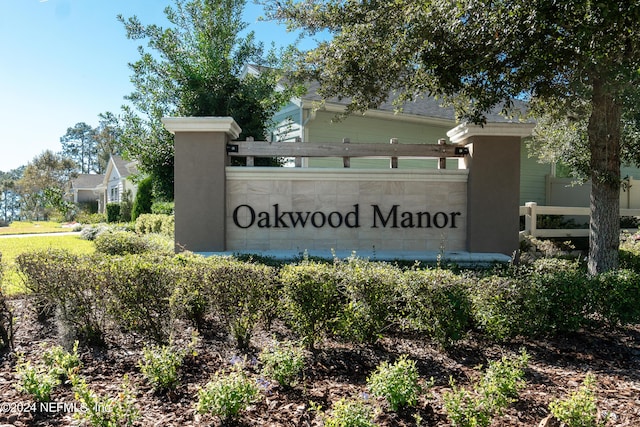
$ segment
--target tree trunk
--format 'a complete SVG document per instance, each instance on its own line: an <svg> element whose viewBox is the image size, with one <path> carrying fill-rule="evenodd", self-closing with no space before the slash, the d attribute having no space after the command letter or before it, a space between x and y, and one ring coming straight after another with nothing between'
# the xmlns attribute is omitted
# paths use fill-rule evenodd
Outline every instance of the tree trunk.
<svg viewBox="0 0 640 427"><path fill-rule="evenodd" d="M588 125L588 133L591 161L591 171L592 189L590 199L590 208L591 212L588 269L590 274L596 274L618 268L620 222L619 218L620 206L619 198L620 192L620 162L621 106L613 93L606 87L601 79L597 78L593 82L592 111Z"/></svg>

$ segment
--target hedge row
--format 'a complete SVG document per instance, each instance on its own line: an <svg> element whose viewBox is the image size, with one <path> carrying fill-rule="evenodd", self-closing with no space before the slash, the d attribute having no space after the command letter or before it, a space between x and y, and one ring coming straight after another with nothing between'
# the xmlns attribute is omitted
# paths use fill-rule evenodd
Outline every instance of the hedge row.
<svg viewBox="0 0 640 427"><path fill-rule="evenodd" d="M174 320L187 320L200 329L213 321L233 336L239 347L247 346L256 325L268 328L275 318L283 319L312 348L323 336L331 336L352 342L371 343L391 329L417 331L445 346L454 343L475 329L498 341L519 335L532 336L574 330L592 324L620 325L640 322L640 274L623 269L591 278L575 262L544 259L529 267L515 267L492 273L455 272L439 269L401 269L393 265L354 258L332 263L305 261L279 268L228 258L181 255L135 254L112 256L102 253L81 257L57 250L22 253L16 261L34 298L41 318L55 316L75 338L99 343L113 329L135 333L159 342L167 341Z"/></svg>
<svg viewBox="0 0 640 427"><path fill-rule="evenodd" d="M160 214L142 214L137 217L135 224L135 232L142 234L156 233L174 237L175 219L174 215Z"/></svg>

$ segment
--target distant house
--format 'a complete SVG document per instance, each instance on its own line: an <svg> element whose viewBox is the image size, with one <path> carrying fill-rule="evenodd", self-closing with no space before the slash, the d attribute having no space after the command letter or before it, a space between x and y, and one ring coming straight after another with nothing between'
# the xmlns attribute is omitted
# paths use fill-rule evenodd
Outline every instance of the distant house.
<svg viewBox="0 0 640 427"><path fill-rule="evenodd" d="M109 160L105 174L81 174L77 177L71 180L69 187L73 202L80 205L87 204L95 204L97 212L104 213L106 204L111 203L119 203L123 201L125 193L129 191L129 197L132 202L137 192L137 185L130 179L138 172L137 167L137 162L124 160L121 156L116 155L112 155Z"/></svg>
<svg viewBox="0 0 640 427"><path fill-rule="evenodd" d="M121 203L124 199L124 194L128 191L130 192L129 197L132 202L137 192L137 185L130 179L138 173L136 161L128 161L117 155L112 155L109 160L104 178L100 188L104 191L103 196L105 203ZM104 213L104 205L100 211Z"/></svg>
<svg viewBox="0 0 640 427"><path fill-rule="evenodd" d="M104 180L104 174L79 174L78 176L70 181L69 190L71 201L75 204L93 212L97 212L100 205L105 204L100 202L100 199L103 193L99 188Z"/></svg>

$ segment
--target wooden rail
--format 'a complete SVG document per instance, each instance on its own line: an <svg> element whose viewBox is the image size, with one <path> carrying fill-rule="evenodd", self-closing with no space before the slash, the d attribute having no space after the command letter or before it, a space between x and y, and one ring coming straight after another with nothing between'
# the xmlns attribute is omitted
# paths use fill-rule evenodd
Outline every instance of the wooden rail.
<svg viewBox="0 0 640 427"><path fill-rule="evenodd" d="M330 142L309 143L295 142L270 142L248 140L244 141L233 141L227 145L227 154L232 157L247 157L247 166L253 166L255 157L283 157L296 158L296 167L302 164L297 160L306 157L332 157L343 158L343 167L350 167L349 159L354 157L369 158L390 158L390 167L397 168L397 158L441 158L440 167L444 166L446 158L461 158L469 153L468 148L461 146L446 144L441 140L439 144L398 144L397 139L393 138L390 144L370 143L351 143L347 138L340 143Z"/></svg>
<svg viewBox="0 0 640 427"><path fill-rule="evenodd" d="M527 202L524 206L520 206L519 211L520 216L525 216L525 229L519 233L521 240L525 235L530 235L534 237L556 238L569 237L589 237L589 229L542 229L537 227L537 215L565 215L590 216L590 208L586 207L539 206L534 202ZM640 209L620 209L620 217L640 217ZM628 231L636 231L636 229L631 229Z"/></svg>

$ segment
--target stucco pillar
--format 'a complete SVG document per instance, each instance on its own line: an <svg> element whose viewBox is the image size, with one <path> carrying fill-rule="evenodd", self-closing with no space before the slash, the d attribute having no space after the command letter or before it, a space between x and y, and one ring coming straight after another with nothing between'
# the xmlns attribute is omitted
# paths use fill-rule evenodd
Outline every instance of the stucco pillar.
<svg viewBox="0 0 640 427"><path fill-rule="evenodd" d="M461 124L447 133L452 143L468 146L470 153L466 160L469 171L467 194L467 250L471 252L512 254L519 246L520 155L522 138L529 136L534 125L529 123L491 123L484 126Z"/></svg>
<svg viewBox="0 0 640 427"><path fill-rule="evenodd" d="M175 251L212 252L225 250L226 184L226 176L225 169L227 156L226 147L229 140L237 138L241 130L232 117L168 117L162 119L163 124L175 137L174 183L175 205Z"/></svg>

